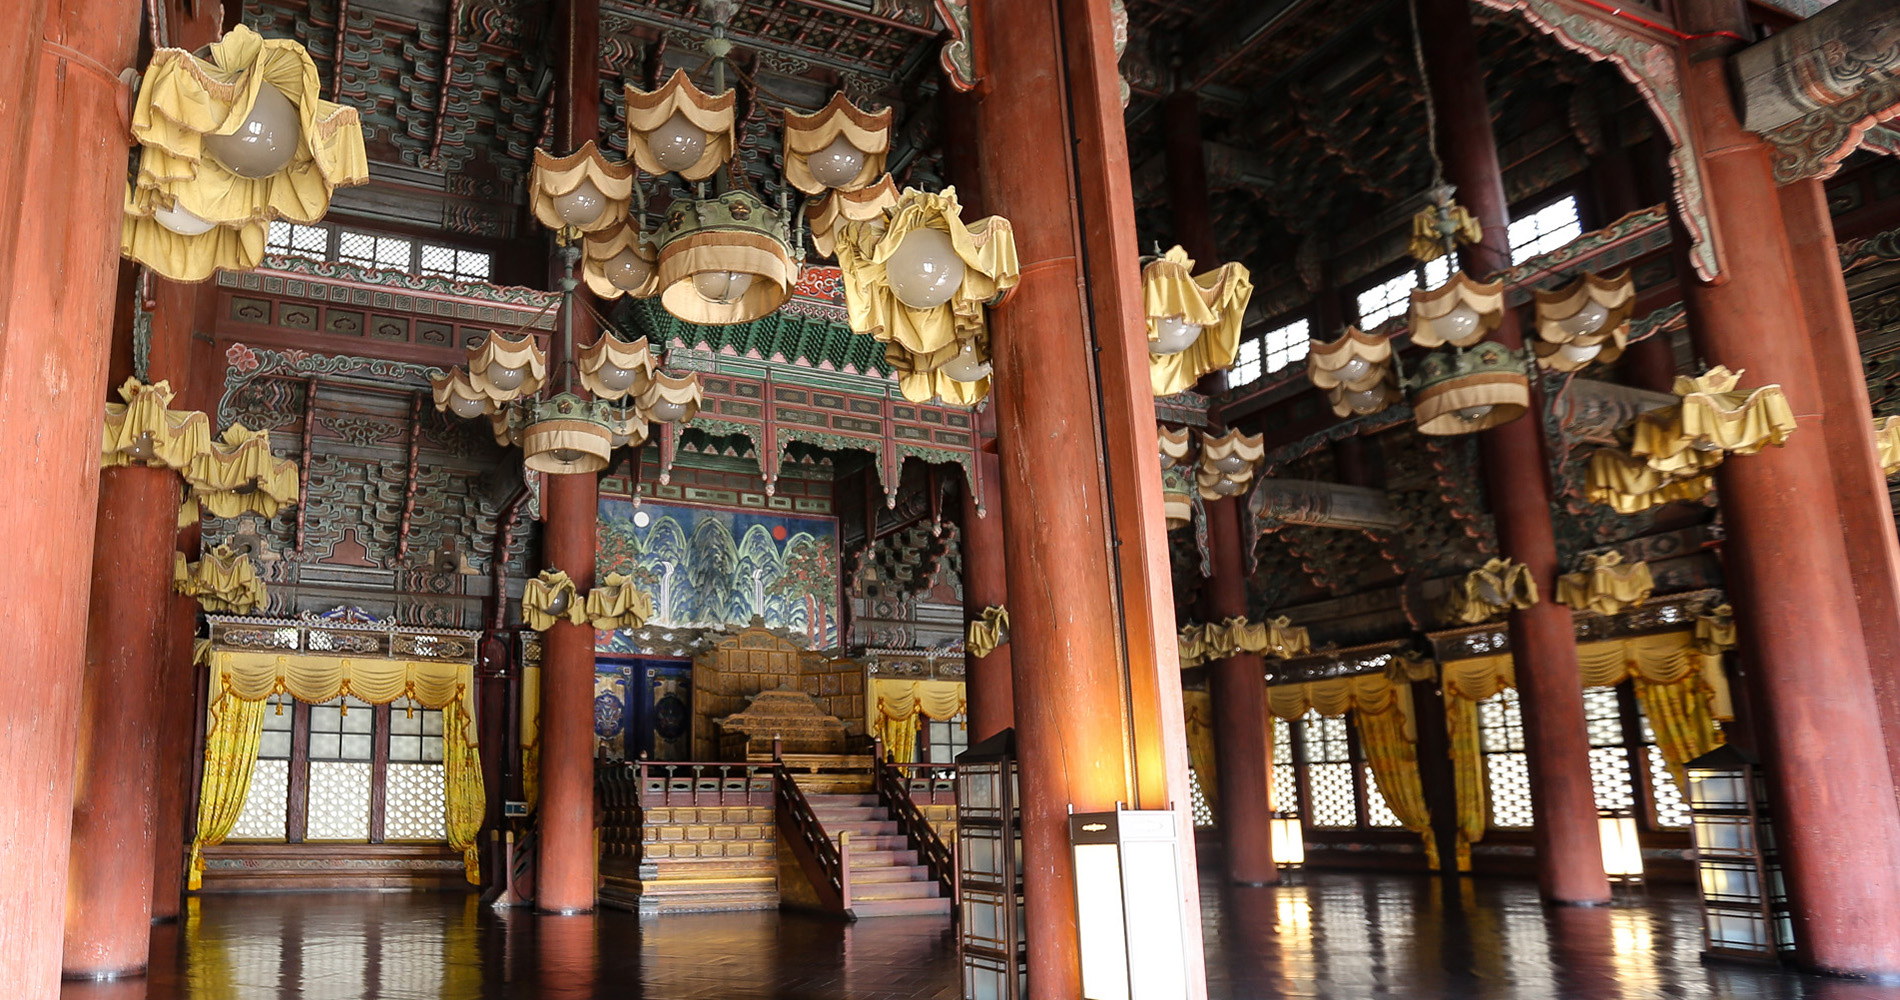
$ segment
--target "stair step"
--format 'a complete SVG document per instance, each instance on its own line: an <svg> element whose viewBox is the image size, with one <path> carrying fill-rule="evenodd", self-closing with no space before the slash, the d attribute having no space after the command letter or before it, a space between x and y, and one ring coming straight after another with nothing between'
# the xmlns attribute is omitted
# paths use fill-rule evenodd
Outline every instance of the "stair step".
<svg viewBox="0 0 1900 1000"><path fill-rule="evenodd" d="M837 823L821 822L827 834L835 841L840 832L850 832L854 840L861 837L887 837L901 834L900 825L894 821L849 821Z"/></svg>
<svg viewBox="0 0 1900 1000"><path fill-rule="evenodd" d="M951 901L947 898L937 898L853 900L852 913L859 918L894 916L920 916L931 915L948 916L951 911Z"/></svg>
<svg viewBox="0 0 1900 1000"><path fill-rule="evenodd" d="M879 851L851 852L850 863L852 869L886 867L894 865L905 866L913 866L917 864L917 852L910 850L901 851Z"/></svg>
<svg viewBox="0 0 1900 1000"><path fill-rule="evenodd" d="M853 808L875 807L880 805L879 797L874 794L822 793L807 793L805 797L815 810L830 807Z"/></svg>
<svg viewBox="0 0 1900 1000"><path fill-rule="evenodd" d="M852 885L916 881L930 878L927 866L906 866L896 865L867 868L860 868L854 865L852 871Z"/></svg>
<svg viewBox="0 0 1900 1000"><path fill-rule="evenodd" d="M878 835L861 835L854 833L851 838L850 845L852 851L892 851L909 849L908 839L900 834ZM835 836L832 841L836 843Z"/></svg>
<svg viewBox="0 0 1900 1000"><path fill-rule="evenodd" d="M889 819L886 811L879 807L850 807L814 806L813 813L820 823L828 828L836 824L871 821L883 821Z"/></svg>
<svg viewBox="0 0 1900 1000"><path fill-rule="evenodd" d="M852 897L854 902L859 899L874 900L909 898L934 898L940 896L941 886L935 881L885 882L870 883L861 885L854 879L852 889Z"/></svg>

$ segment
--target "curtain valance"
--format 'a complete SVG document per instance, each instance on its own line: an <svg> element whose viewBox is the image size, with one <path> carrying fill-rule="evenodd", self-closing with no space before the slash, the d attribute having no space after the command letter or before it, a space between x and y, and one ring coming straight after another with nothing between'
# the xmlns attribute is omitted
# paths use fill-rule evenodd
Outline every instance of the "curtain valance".
<svg viewBox="0 0 1900 1000"><path fill-rule="evenodd" d="M872 731L882 739L886 750L897 762L906 763L914 761L919 717L943 722L968 712L963 682L874 679L872 683L873 708Z"/></svg>
<svg viewBox="0 0 1900 1000"><path fill-rule="evenodd" d="M1631 678L1653 685L1675 684L1697 673L1709 692L1711 710L1717 719L1732 718L1730 694L1719 656L1705 653L1697 646L1695 632L1687 630L1582 644L1576 648L1584 687L1613 686ZM1481 702L1506 687L1516 687L1512 654L1503 653L1442 662L1439 667L1446 694Z"/></svg>
<svg viewBox="0 0 1900 1000"><path fill-rule="evenodd" d="M1385 672L1318 681L1271 685L1266 688L1270 713L1288 721L1298 720L1310 710L1317 710L1321 716L1338 717L1351 710L1374 715L1396 710L1403 716L1406 739L1416 739L1410 684L1403 681L1395 683Z"/></svg>
<svg viewBox="0 0 1900 1000"><path fill-rule="evenodd" d="M346 694L372 704L385 704L407 697L430 709L456 708L465 727L476 718L472 666L466 663L342 657L307 654L213 650L209 653L212 703L227 694L246 701L260 701L281 692L307 703L322 703Z"/></svg>

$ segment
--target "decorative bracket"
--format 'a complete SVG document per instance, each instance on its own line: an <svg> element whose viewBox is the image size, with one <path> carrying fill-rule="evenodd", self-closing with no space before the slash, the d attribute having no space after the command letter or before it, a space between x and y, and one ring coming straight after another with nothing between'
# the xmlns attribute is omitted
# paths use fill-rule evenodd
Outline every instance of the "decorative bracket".
<svg viewBox="0 0 1900 1000"><path fill-rule="evenodd" d="M940 54L940 63L950 85L959 91L967 92L975 88L978 82L970 6L971 0L932 0L951 37L944 44Z"/></svg>

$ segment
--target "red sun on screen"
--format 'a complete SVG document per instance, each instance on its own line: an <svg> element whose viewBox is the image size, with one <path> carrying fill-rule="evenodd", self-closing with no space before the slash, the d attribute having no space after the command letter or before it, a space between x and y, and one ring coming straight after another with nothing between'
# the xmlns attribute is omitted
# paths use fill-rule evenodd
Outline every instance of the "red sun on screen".
<svg viewBox="0 0 1900 1000"><path fill-rule="evenodd" d="M787 529L782 525L776 525L771 530L772 537L777 541L783 541L787 536Z"/></svg>

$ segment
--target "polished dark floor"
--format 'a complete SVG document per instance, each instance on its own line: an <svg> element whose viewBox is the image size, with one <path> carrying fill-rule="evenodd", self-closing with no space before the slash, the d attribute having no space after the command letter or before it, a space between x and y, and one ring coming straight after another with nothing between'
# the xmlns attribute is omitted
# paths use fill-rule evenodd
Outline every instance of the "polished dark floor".
<svg viewBox="0 0 1900 1000"><path fill-rule="evenodd" d="M304 998L311 1000L422 1000L426 998L614 998L622 1000L950 1000L958 996L954 941L947 921L935 918L883 918L846 926L819 918L769 912L640 918L616 911L566 918L482 909L472 897L431 894L306 894L214 898L197 902L182 924L155 930L152 972L147 980L107 984L67 984L65 1000ZM1289 997L1496 1000L1716 998L1740 1000L1900 1000L1900 987L1813 978L1775 969L1702 965L1693 894L1660 888L1610 909L1546 909L1527 883L1494 881L1467 882L1449 906L1436 882L1415 878L1306 872L1278 889L1230 889L1204 884L1208 976L1213 1000Z"/></svg>

